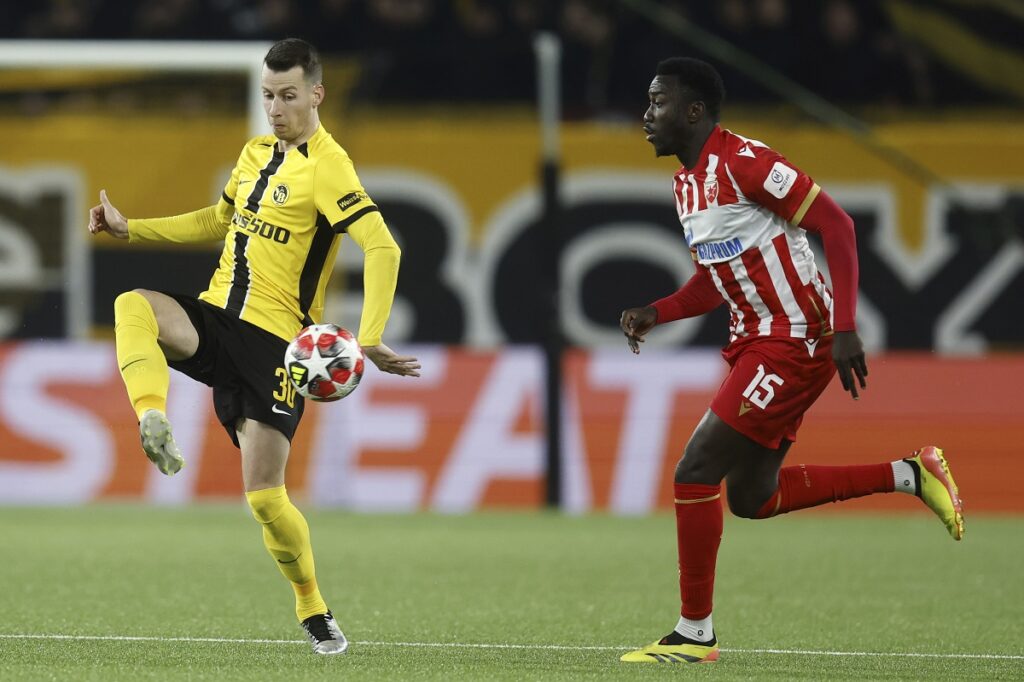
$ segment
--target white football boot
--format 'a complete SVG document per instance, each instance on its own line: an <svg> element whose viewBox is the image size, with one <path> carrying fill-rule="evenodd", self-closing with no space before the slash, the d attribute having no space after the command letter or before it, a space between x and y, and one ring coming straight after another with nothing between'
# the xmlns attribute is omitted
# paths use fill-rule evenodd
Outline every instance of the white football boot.
<svg viewBox="0 0 1024 682"><path fill-rule="evenodd" d="M325 614L320 614L312 616L301 622L301 626L312 644L313 651L318 654L325 655L342 654L348 649L348 642L330 611Z"/></svg>
<svg viewBox="0 0 1024 682"><path fill-rule="evenodd" d="M163 474L171 476L178 472L184 465L184 460L176 443L173 436L171 426L167 418L161 411L154 409L149 409L143 415L140 421L140 432L143 449L148 457L159 469Z"/></svg>

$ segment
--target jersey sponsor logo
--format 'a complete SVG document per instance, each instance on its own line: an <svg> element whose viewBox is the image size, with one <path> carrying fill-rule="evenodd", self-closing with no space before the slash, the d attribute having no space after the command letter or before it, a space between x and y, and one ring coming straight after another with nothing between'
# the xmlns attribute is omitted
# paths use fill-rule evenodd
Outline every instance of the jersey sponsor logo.
<svg viewBox="0 0 1024 682"><path fill-rule="evenodd" d="M745 156L751 158L755 158L755 155L749 143L744 141L737 152L737 156Z"/></svg>
<svg viewBox="0 0 1024 682"><path fill-rule="evenodd" d="M280 414L288 416L291 416L291 412L281 409L276 405L272 405L271 411L274 413Z"/></svg>
<svg viewBox="0 0 1024 682"><path fill-rule="evenodd" d="M290 231L286 228L272 224L255 215L250 216L242 214L236 211L233 216L231 222L238 228L280 244L287 244L290 239Z"/></svg>
<svg viewBox="0 0 1024 682"><path fill-rule="evenodd" d="M370 201L368 196L365 192L357 191L355 192L351 192L337 200L337 204L340 210L345 211L354 206L364 201Z"/></svg>
<svg viewBox="0 0 1024 682"><path fill-rule="evenodd" d="M764 182L764 188L773 196L779 199L784 198L792 188L797 177L797 173L794 169L787 166L780 162L776 162L770 171Z"/></svg>
<svg viewBox="0 0 1024 682"><path fill-rule="evenodd" d="M808 350L810 356L813 357L818 339L808 339L804 341L804 343Z"/></svg>
<svg viewBox="0 0 1024 682"><path fill-rule="evenodd" d="M709 242L696 245L697 258L701 261L715 261L729 259L741 253L744 249L741 241L738 237L726 241L718 242Z"/></svg>
<svg viewBox="0 0 1024 682"><path fill-rule="evenodd" d="M752 409L752 405L748 402L742 401L740 405L738 415L743 416Z"/></svg>
<svg viewBox="0 0 1024 682"><path fill-rule="evenodd" d="M277 185L273 192L272 197L275 204L279 206L284 204L287 200L289 196L289 190L287 185L282 183Z"/></svg>

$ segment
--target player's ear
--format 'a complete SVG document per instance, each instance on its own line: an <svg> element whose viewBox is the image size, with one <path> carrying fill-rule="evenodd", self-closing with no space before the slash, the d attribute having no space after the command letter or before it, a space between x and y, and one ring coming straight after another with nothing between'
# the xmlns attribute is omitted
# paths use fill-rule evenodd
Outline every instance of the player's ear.
<svg viewBox="0 0 1024 682"><path fill-rule="evenodd" d="M314 108L315 107L319 106L322 102L324 98L325 92L324 86L321 84L316 84L313 89L313 95L312 100Z"/></svg>
<svg viewBox="0 0 1024 682"><path fill-rule="evenodd" d="M691 124L696 124L704 116L705 110L705 106L703 101L698 100L691 103L687 109L687 121Z"/></svg>

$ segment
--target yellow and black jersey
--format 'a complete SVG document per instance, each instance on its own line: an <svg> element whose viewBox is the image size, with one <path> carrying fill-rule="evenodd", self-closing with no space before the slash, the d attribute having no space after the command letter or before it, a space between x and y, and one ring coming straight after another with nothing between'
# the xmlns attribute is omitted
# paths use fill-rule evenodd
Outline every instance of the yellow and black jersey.
<svg viewBox="0 0 1024 682"><path fill-rule="evenodd" d="M365 297L358 338L362 345L379 345L394 296L400 252L372 199L366 194L345 151L321 125L307 142L283 153L272 135L257 137L246 143L218 204L183 216L129 221L129 234L132 241L160 241L191 242L225 240L218 268L200 299L230 312L288 341L302 326L321 321L325 290L343 233L348 233L364 252Z"/></svg>

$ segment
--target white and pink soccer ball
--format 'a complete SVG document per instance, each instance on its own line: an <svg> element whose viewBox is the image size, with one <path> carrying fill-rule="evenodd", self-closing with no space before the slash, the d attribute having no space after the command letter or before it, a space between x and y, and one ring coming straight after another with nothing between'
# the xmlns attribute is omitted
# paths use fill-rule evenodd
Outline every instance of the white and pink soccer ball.
<svg viewBox="0 0 1024 682"><path fill-rule="evenodd" d="M364 354L356 339L349 331L333 324L315 324L302 329L288 346L285 355L285 366L287 373L300 395L313 401L326 402L338 400L348 395L358 386L364 370Z"/></svg>

